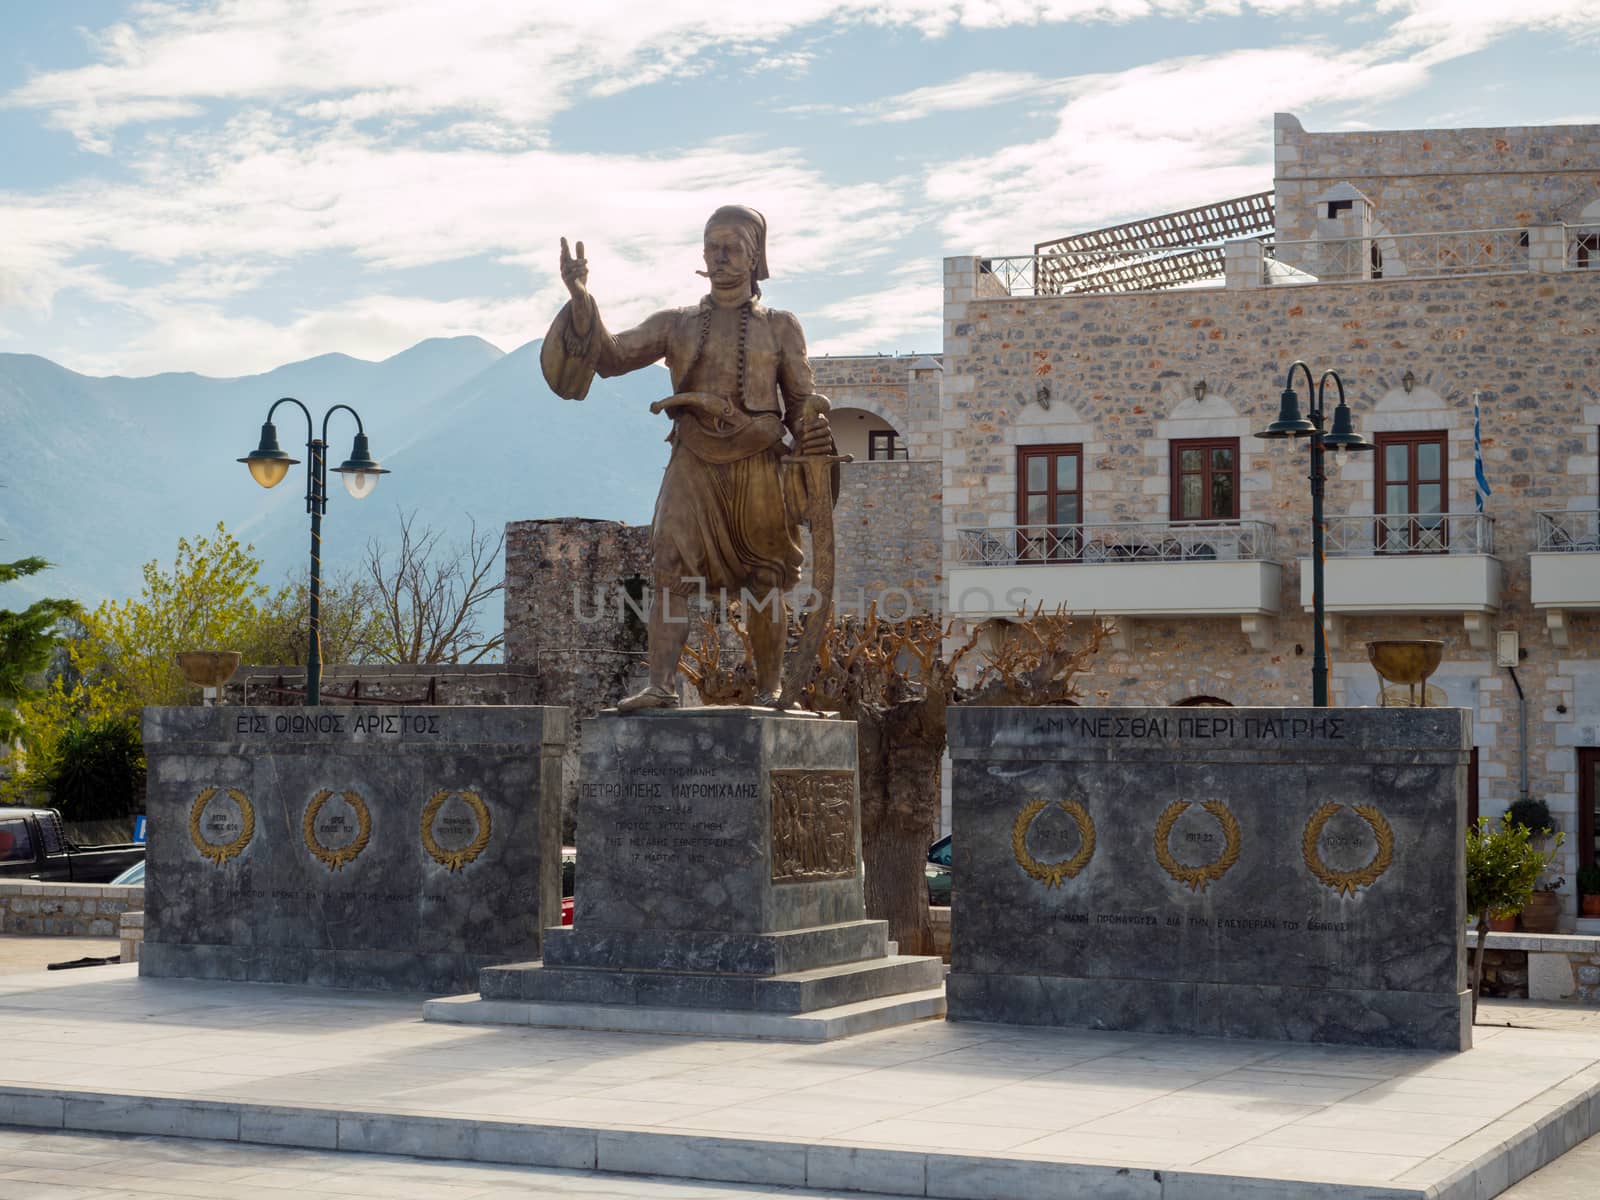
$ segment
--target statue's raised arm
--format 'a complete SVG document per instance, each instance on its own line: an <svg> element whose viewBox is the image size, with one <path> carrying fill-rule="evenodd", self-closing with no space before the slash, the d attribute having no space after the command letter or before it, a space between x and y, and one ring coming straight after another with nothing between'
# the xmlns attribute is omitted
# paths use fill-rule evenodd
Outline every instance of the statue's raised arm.
<svg viewBox="0 0 1600 1200"><path fill-rule="evenodd" d="M663 358L668 352L669 313L658 313L638 327L612 336L601 320L596 303L587 288L588 265L583 241L577 241L575 255L564 237L560 241L560 275L571 298L556 316L541 346L541 369L551 390L565 399L584 400L595 375L610 377L641 368Z"/></svg>

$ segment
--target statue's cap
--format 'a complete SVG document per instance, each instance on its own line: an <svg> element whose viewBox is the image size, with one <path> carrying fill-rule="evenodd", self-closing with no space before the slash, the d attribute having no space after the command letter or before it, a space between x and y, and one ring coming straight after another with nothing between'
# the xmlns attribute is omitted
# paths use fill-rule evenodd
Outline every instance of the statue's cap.
<svg viewBox="0 0 1600 1200"><path fill-rule="evenodd" d="M760 281L769 278L766 251L767 225L764 216L755 209L740 205L726 205L717 209L708 220L705 229L707 233L716 225L740 225L752 230L755 246L755 278Z"/></svg>

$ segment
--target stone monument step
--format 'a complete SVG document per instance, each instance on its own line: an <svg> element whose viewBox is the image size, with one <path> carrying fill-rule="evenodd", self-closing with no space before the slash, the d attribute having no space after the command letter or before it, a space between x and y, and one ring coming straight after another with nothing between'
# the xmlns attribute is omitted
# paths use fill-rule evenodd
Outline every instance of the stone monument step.
<svg viewBox="0 0 1600 1200"><path fill-rule="evenodd" d="M564 1004L609 1004L790 1013L801 1013L937 987L943 980L943 962L935 957L887 956L871 961L840 964L780 975L760 976L698 972L556 966L535 963L486 968L479 973L479 992L485 1000L533 1001Z"/></svg>
<svg viewBox="0 0 1600 1200"><path fill-rule="evenodd" d="M783 975L840 964L880 959L889 953L886 921L862 920L816 927L760 933L689 930L639 930L562 927L545 930L544 966L686 971L759 976Z"/></svg>
<svg viewBox="0 0 1600 1200"><path fill-rule="evenodd" d="M708 1037L820 1042L871 1033L918 1021L942 1018L946 1009L943 986L802 1013L667 1007L640 1005L488 1000L473 995L439 998L424 1002L423 1016L426 1021L464 1024L530 1026Z"/></svg>

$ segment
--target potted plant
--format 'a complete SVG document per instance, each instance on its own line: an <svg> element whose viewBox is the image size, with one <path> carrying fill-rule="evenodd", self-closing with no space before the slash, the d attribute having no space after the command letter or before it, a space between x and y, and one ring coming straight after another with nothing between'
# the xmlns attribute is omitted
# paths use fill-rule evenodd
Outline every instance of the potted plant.
<svg viewBox="0 0 1600 1200"><path fill-rule="evenodd" d="M1600 917L1600 864L1589 864L1579 867L1576 879L1581 898L1581 915L1585 917Z"/></svg>
<svg viewBox="0 0 1600 1200"><path fill-rule="evenodd" d="M1566 881L1558 877L1538 879L1520 914L1520 924L1524 931L1534 933L1555 933L1559 927L1560 900L1557 891ZM1554 833L1554 823L1547 804L1541 799L1524 797L1510 804L1505 815L1506 824L1527 830L1535 849L1543 850L1550 846L1549 838L1555 837L1555 846L1561 845L1561 835Z"/></svg>
<svg viewBox="0 0 1600 1200"><path fill-rule="evenodd" d="M1565 878L1559 877L1543 877L1536 884L1520 915L1522 930L1532 933L1554 933L1558 930L1561 904L1558 890L1565 884Z"/></svg>
<svg viewBox="0 0 1600 1200"><path fill-rule="evenodd" d="M1467 906L1477 934L1472 961L1473 1004L1475 1017L1481 983L1486 939L1491 914L1508 915L1522 910L1555 857L1555 849L1541 850L1532 843L1532 832L1527 826L1512 822L1507 815L1496 828L1484 817L1466 831ZM1561 844L1561 835L1555 835L1556 848Z"/></svg>

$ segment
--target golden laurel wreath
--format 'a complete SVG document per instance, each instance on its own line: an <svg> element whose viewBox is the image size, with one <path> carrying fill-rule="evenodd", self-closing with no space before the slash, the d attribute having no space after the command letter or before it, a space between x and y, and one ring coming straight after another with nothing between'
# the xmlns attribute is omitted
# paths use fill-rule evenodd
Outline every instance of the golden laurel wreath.
<svg viewBox="0 0 1600 1200"><path fill-rule="evenodd" d="M488 807L477 793L469 791L454 792L445 789L436 792L424 806L421 816L421 841L426 852L437 862L452 872L458 872L467 864L473 862L488 845L491 837L491 816ZM448 850L440 846L434 838L432 825L444 803L452 795L458 795L472 810L478 823L478 834L470 844L458 850Z"/></svg>
<svg viewBox="0 0 1600 1200"><path fill-rule="evenodd" d="M331 870L339 870L359 856L370 840L371 828L371 816L367 806L359 794L353 791L339 793L355 812L358 820L357 836L346 846L334 849L322 845L316 834L315 821L326 801L336 793L332 790L324 789L316 794L306 809L302 825L303 837L308 850Z"/></svg>
<svg viewBox="0 0 1600 1200"><path fill-rule="evenodd" d="M1190 801L1177 800L1164 810L1156 823L1154 838L1155 857L1173 879L1195 891L1203 890L1211 882L1221 878L1238 861L1241 845L1241 831L1237 819L1223 801L1204 801L1200 806L1217 820L1225 835L1225 845L1219 857L1209 864L1198 867L1187 867L1176 861L1171 853L1169 842L1171 832L1178 818L1193 805Z"/></svg>
<svg viewBox="0 0 1600 1200"><path fill-rule="evenodd" d="M242 791L236 788L226 788L226 795L235 802L240 810L242 827L239 835L231 842L221 845L209 841L203 834L201 823L207 804L220 792L218 787L205 787L198 795L191 808L188 825L190 838L196 849L215 865L219 866L240 854L251 840L255 831L255 816L252 803Z"/></svg>
<svg viewBox="0 0 1600 1200"><path fill-rule="evenodd" d="M1328 867L1321 858L1317 843L1327 822L1344 806L1330 801L1317 809L1306 824L1302 839L1302 854L1307 866L1319 881L1346 897L1352 896L1357 888L1370 885L1385 873L1392 863L1394 840L1392 828L1376 807L1371 805L1357 805L1352 809L1372 829L1377 848L1373 859L1364 867L1354 871L1336 871Z"/></svg>
<svg viewBox="0 0 1600 1200"><path fill-rule="evenodd" d="M1080 849L1071 858L1054 863L1044 863L1033 857L1026 847L1026 835L1036 817L1048 807L1048 801L1041 799L1032 802L1020 812L1013 826L1012 842L1015 859L1028 875L1052 888L1060 886L1064 879L1074 878L1092 858L1096 844L1095 823L1081 803L1070 800L1058 801L1058 807L1072 818L1080 834Z"/></svg>

